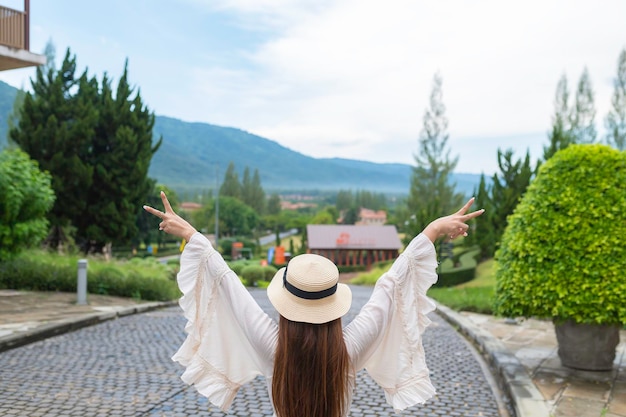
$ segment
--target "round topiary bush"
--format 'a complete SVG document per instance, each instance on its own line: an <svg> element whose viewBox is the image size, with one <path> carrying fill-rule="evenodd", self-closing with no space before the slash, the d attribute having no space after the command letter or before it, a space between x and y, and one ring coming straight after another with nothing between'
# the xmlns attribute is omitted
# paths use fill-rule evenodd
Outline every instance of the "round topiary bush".
<svg viewBox="0 0 626 417"><path fill-rule="evenodd" d="M265 276L264 267L258 264L251 264L243 268L241 272L241 276L246 286L256 286L257 282L264 280Z"/></svg>
<svg viewBox="0 0 626 417"><path fill-rule="evenodd" d="M496 255L496 293L494 309L496 314L511 317L541 317L554 319L555 323L571 320L576 323L601 324L626 324L626 154L603 145L573 145L557 153L543 165L513 213L508 219L508 224Z"/></svg>

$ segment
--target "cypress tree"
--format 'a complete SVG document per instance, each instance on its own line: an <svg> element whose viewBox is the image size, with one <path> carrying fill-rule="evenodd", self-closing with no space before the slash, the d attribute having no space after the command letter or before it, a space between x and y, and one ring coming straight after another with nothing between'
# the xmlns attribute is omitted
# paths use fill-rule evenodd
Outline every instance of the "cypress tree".
<svg viewBox="0 0 626 417"><path fill-rule="evenodd" d="M272 215L277 215L280 213L281 209L281 201L280 196L276 193L272 193L274 194L271 194L267 204L267 214Z"/></svg>
<svg viewBox="0 0 626 417"><path fill-rule="evenodd" d="M94 105L73 94L76 88L92 82L84 73L78 81L75 76L76 68L76 60L68 49L62 64L58 71L50 69L45 73L42 68L37 68L36 77L32 84L32 92L26 94L19 116L19 122L9 133L11 140L38 162L42 170L50 172L52 176L52 187L57 198L48 216L52 228L46 242L56 248L63 242L70 240L69 227L74 220L85 214L88 192L92 185L93 167L89 165L88 157L97 122L98 112Z"/></svg>
<svg viewBox="0 0 626 417"><path fill-rule="evenodd" d="M611 100L612 108L607 115L605 119L605 125L607 130L606 139L607 143L619 150L626 150L626 49L622 49L618 61L618 69L617 76L614 81L614 92Z"/></svg>
<svg viewBox="0 0 626 417"><path fill-rule="evenodd" d="M152 130L154 123L154 116L143 103L139 91L135 94L128 81L128 65L126 61L123 73L119 81L114 96L108 76L104 74L100 94L94 94L89 88L80 89L80 94L86 94L86 100L95 99L99 114L99 119L91 150L89 162L94 168L93 180L94 184L89 194L87 210L88 215L77 219L78 234L82 237L82 248L87 251L101 252L106 243L127 243L139 233L136 222L139 209L155 186L147 176L149 165L153 154L158 150L161 140L152 145Z"/></svg>
<svg viewBox="0 0 626 417"><path fill-rule="evenodd" d="M433 219L447 213L451 213L461 205L462 196L455 191L455 184L451 183L451 175L458 161L458 157L452 158L447 144L449 137L447 130L449 121L445 115L445 107L442 100L442 80L440 75L436 74L434 78L429 107L424 114L422 130L419 141L419 153L414 156L416 164L413 168L409 196L407 201L409 210L415 217L409 222L407 240L418 234Z"/></svg>
<svg viewBox="0 0 626 417"><path fill-rule="evenodd" d="M48 241L55 246L69 238L67 230L75 231L77 241L83 250L100 252L106 245L113 243L127 243L137 235L136 221L141 205L154 185L147 177L147 170L152 156L160 144L152 145L152 131L154 116L144 105L138 91L132 98L133 90L129 85L126 64L114 97L108 76L103 77L101 89L96 77L88 77L86 70L77 80L76 75L76 59L68 49L61 67L57 70L50 68L45 72L39 67L33 86L33 92L26 95L20 114L19 125L10 131L10 138L52 175L52 184L57 198L49 217L53 228Z"/></svg>
<svg viewBox="0 0 626 417"><path fill-rule="evenodd" d="M574 138L571 131L570 119L571 109L569 103L569 93L566 76L563 74L557 85L554 102L555 112L552 118L552 128L548 135L549 142L548 146L544 146L543 157L543 161L546 161L558 151L565 148L574 142Z"/></svg>
<svg viewBox="0 0 626 417"><path fill-rule="evenodd" d="M468 244L473 245L478 245L481 251L481 258L487 258L494 255L496 242L494 235L494 223L492 219L494 215L493 205L491 199L491 187L487 183L485 175L481 174L480 182L478 188L474 193L475 197L475 207L485 209L485 213L475 220L474 228L467 238Z"/></svg>
<svg viewBox="0 0 626 417"><path fill-rule="evenodd" d="M594 102L594 95L589 74L586 67L582 73L577 86L575 101L570 121L572 133L575 143L585 144L586 143L594 143L596 139L597 133L594 120L596 112Z"/></svg>
<svg viewBox="0 0 626 417"><path fill-rule="evenodd" d="M224 179L219 191L219 195L222 196L233 197L241 200L242 196L242 186L239 180L237 172L235 170L235 164L231 161L228 166L224 176Z"/></svg>
<svg viewBox="0 0 626 417"><path fill-rule="evenodd" d="M260 175L258 169L255 169L252 180L252 197L251 202L248 204L254 209L261 215L265 213L266 203L266 197L265 192L262 186L261 181Z"/></svg>
<svg viewBox="0 0 626 417"><path fill-rule="evenodd" d="M503 152L498 148L498 165L500 170L500 174L494 174L492 180L490 203L491 214L489 218L493 228L493 241L494 245L489 251L489 255L493 255L500 241L508 223L507 219L513 212L530 183L536 171L531 165L529 152L527 151L524 159L519 159L513 162L513 150L508 150Z"/></svg>

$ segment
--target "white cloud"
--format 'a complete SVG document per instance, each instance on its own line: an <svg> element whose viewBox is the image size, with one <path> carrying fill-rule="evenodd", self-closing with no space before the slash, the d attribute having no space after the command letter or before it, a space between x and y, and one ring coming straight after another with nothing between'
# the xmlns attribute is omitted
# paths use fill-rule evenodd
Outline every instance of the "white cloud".
<svg viewBox="0 0 626 417"><path fill-rule="evenodd" d="M91 71L119 74L126 56L130 59L131 80L139 85L147 104L159 114L239 128L267 137L295 150L315 157L345 157L381 162L412 163L434 73L439 70L443 78L443 99L447 108L453 153L460 156L458 171L492 173L496 168L496 148L514 148L521 157L528 147L535 158L539 156L553 110L553 99L557 81L565 72L573 89L584 67L588 67L596 95L598 132L603 133L603 119L608 109L619 53L626 45L626 1L606 0L598 4L583 0L532 0L521 2L445 0L434 2L407 0L302 0L188 0L178 4L179 22L185 22L185 15L193 14L198 28L173 26L166 31L153 34L156 24L175 24L164 16L148 16L133 29L139 36L129 36L130 30L112 16L101 16L112 23L92 31L43 19L60 55L70 43L82 66L89 64ZM18 70L1 74L2 79L19 86L24 78ZM141 12L164 13L169 9L159 2L154 6ZM106 44L94 52L89 39L106 39ZM154 43L146 46L145 40L152 38ZM220 39L219 29L228 30Z"/></svg>
<svg viewBox="0 0 626 417"><path fill-rule="evenodd" d="M255 68L245 89L224 91L226 102L233 100L227 96L234 92L243 103L242 114L230 108L228 121L310 155L355 157L382 162L411 162L428 97L433 74L439 69L443 77L444 99L450 121L451 145L462 147L470 138L483 137L479 147L463 149L459 166L477 173L490 164L495 170L495 154L498 146L516 147L521 155L530 146L539 157L540 147L534 142L522 143L549 129L554 91L559 77L566 72L573 87L584 67L588 66L594 83L599 128L606 112L611 88L609 81L615 72L617 57L626 37L626 29L621 21L626 14L626 3L609 1L595 11L587 1L524 2L516 4L498 1L463 2L365 1L348 0L330 3L316 14L288 12L292 20L277 36L268 40L252 56ZM369 150L380 149L386 143L405 143L411 148L367 154ZM247 1L231 1L229 6L254 14L258 9ZM491 162L478 164L472 169L473 162L487 159ZM264 7L277 5L270 1Z"/></svg>

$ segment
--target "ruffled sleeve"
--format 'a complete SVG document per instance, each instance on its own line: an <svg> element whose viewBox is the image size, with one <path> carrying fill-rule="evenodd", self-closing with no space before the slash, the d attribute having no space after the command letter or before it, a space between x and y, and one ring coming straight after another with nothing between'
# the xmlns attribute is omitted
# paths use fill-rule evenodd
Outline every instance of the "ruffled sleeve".
<svg viewBox="0 0 626 417"><path fill-rule="evenodd" d="M274 352L277 338L277 325L258 305L236 275L203 235L195 233L186 246L181 257L181 268L176 280L184 296L179 300L186 319L185 330L187 337L172 359L185 367L181 379L188 384L193 384L200 394L225 411L229 408L239 388L260 374L271 378Z"/></svg>
<svg viewBox="0 0 626 417"><path fill-rule="evenodd" d="M388 271L378 280L370 299L357 316L345 329L345 337L348 350L353 360L356 370L365 368L369 374L384 390L387 402L398 412L416 404L423 403L435 394L435 389L431 383L422 342L422 334L431 321L426 315L435 310L436 304L426 296L426 292L437 280L436 269L437 265L434 245L425 235L420 234L413 240Z"/></svg>

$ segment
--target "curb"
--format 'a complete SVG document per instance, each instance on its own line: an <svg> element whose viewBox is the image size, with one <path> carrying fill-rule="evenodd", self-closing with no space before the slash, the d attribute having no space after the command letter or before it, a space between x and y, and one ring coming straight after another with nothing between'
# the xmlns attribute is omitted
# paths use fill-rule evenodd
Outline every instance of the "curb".
<svg viewBox="0 0 626 417"><path fill-rule="evenodd" d="M471 321L447 307L437 303L437 313L454 326L466 337L470 340L495 371L494 375L501 389L508 395L516 417L550 417L550 412L545 400L520 362L505 346L502 342L483 329L475 325Z"/></svg>
<svg viewBox="0 0 626 417"><path fill-rule="evenodd" d="M115 311L88 314L43 324L23 332L8 335L0 338L0 353L15 348L55 336L66 333L121 317L178 305L178 301L154 302L146 303L123 307Z"/></svg>

